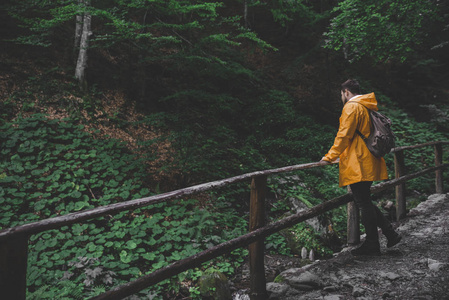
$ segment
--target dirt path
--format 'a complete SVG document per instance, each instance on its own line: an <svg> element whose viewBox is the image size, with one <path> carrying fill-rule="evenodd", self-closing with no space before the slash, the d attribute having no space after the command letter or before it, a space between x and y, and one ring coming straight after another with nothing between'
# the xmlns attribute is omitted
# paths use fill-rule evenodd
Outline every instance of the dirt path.
<svg viewBox="0 0 449 300"><path fill-rule="evenodd" d="M449 299L449 195L431 195L428 200L422 203L408 214L407 218L399 222L398 230L404 239L396 246L389 249L385 248L386 240L382 239L382 255L378 257L353 257L346 248L332 259L320 261L302 268L296 266L296 262L292 261L290 266L285 266L285 270L279 275L283 278L282 282L275 283L271 282L266 285L270 295L270 299L295 300L321 299L326 300L359 299L399 299L403 300L432 299L438 300Z"/></svg>

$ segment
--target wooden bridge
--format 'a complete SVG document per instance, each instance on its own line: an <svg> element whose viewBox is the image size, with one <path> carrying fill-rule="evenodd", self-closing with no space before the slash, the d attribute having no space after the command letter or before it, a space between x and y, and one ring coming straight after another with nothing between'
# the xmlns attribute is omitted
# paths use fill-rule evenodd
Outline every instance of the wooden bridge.
<svg viewBox="0 0 449 300"><path fill-rule="evenodd" d="M349 193L322 203L307 210L267 225L265 223L265 196L267 176L299 170L322 167L320 163L309 163L262 171L259 171L190 187L149 197L109 205L89 210L77 212L32 223L22 225L0 231L0 294L3 299L21 300L26 298L26 282L28 247L30 236L47 230L54 229L100 217L159 203L197 193L208 191L251 179L250 214L250 232L237 238L233 239L192 256L178 261L166 267L159 269L152 273L106 292L91 299L122 299L144 289L192 268L198 267L203 263L228 253L236 249L249 246L251 299L263 299L267 298L264 265L264 238L306 220L343 205L348 204L348 243L354 244L359 242L359 232L358 213L352 203L352 195ZM443 193L443 170L449 163L443 164L443 146L449 143L437 141L413 146L398 147L393 150L395 166L395 179L383 182L370 188L372 193L377 193L387 189L395 187L396 191L396 205L398 219L406 217L405 183L410 180L430 173L435 172L435 185L436 193ZM410 174L405 174L404 153L409 150L414 150L423 147L434 147L435 155L435 166Z"/></svg>

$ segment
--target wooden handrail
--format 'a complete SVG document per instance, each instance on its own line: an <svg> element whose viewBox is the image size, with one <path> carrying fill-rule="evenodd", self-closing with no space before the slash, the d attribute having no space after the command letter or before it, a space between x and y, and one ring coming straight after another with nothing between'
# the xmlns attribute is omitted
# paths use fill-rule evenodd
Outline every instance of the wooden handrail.
<svg viewBox="0 0 449 300"><path fill-rule="evenodd" d="M402 177L382 182L372 187L371 188L371 192L374 193L378 193L385 190L397 185L401 184L415 178L417 178L426 174L449 167L449 163L446 163L439 166L431 167L414 173L402 176Z"/></svg>
<svg viewBox="0 0 449 300"><path fill-rule="evenodd" d="M91 219L117 213L122 211L134 209L151 205L193 194L202 192L251 179L252 177L264 176L306 169L323 166L322 164L316 162L314 163L301 164L274 169L253 172L225 179L197 185L165 193L143 198L108 205L88 210L72 213L35 222L29 223L6 229L0 231L0 242L6 238L16 235L29 235L39 233L47 230L54 229Z"/></svg>
<svg viewBox="0 0 449 300"><path fill-rule="evenodd" d="M433 146L438 144L443 145L449 145L449 141L433 141L435 142L431 142L420 144L409 146L402 146L393 148L390 153L394 153L400 151L407 150L411 150L421 148L428 146Z"/></svg>
<svg viewBox="0 0 449 300"><path fill-rule="evenodd" d="M0 293L8 299L25 299L26 291L26 268L28 240L32 234L115 213L126 210L130 210L205 191L250 179L263 178L270 175L324 166L323 164L316 162L254 172L198 185L149 197L114 204L22 225L0 231ZM113 289L92 299L121 299L188 269L199 266L204 262L222 255L234 250L256 242L261 242L254 251L263 251L263 239L267 236L352 201L352 194L347 194L325 202L310 209L296 214L261 228L254 227L254 231L177 262L169 266L156 271L124 285ZM404 175L396 173L397 178L375 185L370 189L373 194L395 186L402 185L407 181L431 172L436 172L436 191L442 191L442 169L448 167L449 163L443 164L441 145L449 145L449 142L431 142L418 145L395 148L392 152L395 156L402 155L403 151L428 146L435 146L435 167L428 168L412 174ZM263 179L256 190L261 191L265 184ZM251 198L258 199L258 195ZM260 262L260 254L257 259Z"/></svg>

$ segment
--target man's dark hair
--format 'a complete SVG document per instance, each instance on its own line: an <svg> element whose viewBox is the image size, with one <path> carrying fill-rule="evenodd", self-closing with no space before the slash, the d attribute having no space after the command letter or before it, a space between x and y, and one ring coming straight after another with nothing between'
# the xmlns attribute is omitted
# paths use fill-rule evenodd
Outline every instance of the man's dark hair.
<svg viewBox="0 0 449 300"><path fill-rule="evenodd" d="M341 84L341 91L348 90L352 93L352 94L357 95L361 94L360 87L359 83L356 80L352 79L348 79L348 80Z"/></svg>

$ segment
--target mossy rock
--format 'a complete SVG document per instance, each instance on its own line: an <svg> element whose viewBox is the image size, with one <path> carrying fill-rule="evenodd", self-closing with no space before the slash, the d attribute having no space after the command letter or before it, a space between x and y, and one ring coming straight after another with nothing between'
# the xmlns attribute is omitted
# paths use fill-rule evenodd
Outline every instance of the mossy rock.
<svg viewBox="0 0 449 300"><path fill-rule="evenodd" d="M208 269L203 276L199 279L199 288L202 298L203 299L224 300L228 300L232 299L231 292L229 286L228 280L224 274L215 269Z"/></svg>
<svg viewBox="0 0 449 300"><path fill-rule="evenodd" d="M276 283L283 283L285 282L285 278L281 275L278 275L274 280L273 282Z"/></svg>

